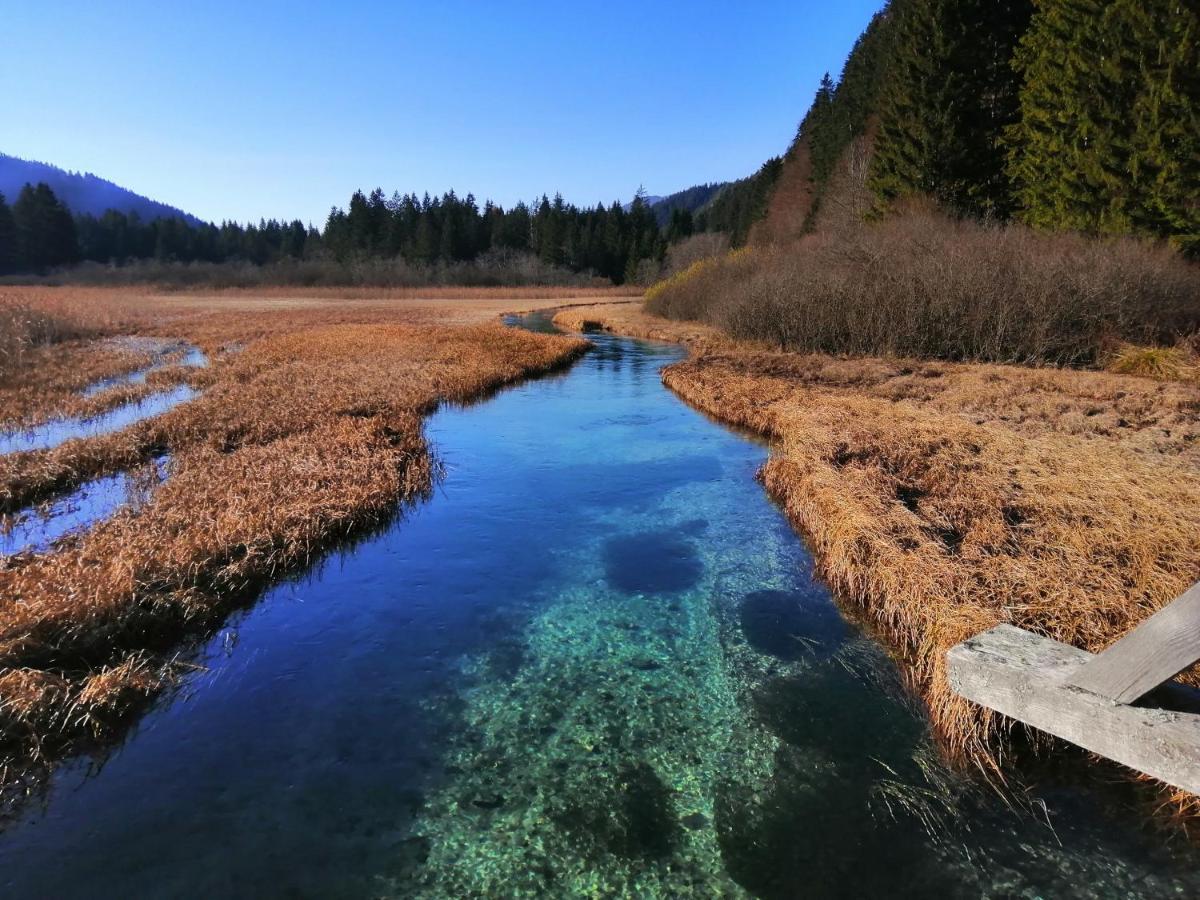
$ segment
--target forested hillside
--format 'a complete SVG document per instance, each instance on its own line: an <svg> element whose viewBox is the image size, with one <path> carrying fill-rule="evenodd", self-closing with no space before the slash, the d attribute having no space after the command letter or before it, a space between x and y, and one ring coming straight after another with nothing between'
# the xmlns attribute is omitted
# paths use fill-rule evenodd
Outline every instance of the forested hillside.
<svg viewBox="0 0 1200 900"><path fill-rule="evenodd" d="M84 261L114 265L145 259L165 263L238 263L256 265L305 261L323 266L335 280L351 276L350 267L399 261L414 271L478 261L481 272L504 268L539 278L563 272L606 278L618 284L633 280L652 281L665 249L665 239L648 204L639 196L625 209L620 203L584 209L544 196L533 206L520 202L507 210L488 201L481 208L471 193L462 199L452 190L439 197L355 192L346 209L333 208L322 231L296 221L261 220L257 225L194 223L181 218L142 219L138 214L109 210L98 216L76 213L45 183L22 187L11 207L0 193L0 274L42 272Z"/></svg>
<svg viewBox="0 0 1200 900"><path fill-rule="evenodd" d="M800 126L790 157L802 148L810 158L815 212L824 189L849 143L875 123L869 183L881 213L910 195L930 196L957 214L993 220L1023 222L1041 229L1163 237L1183 249L1194 248L1200 231L1200 6L1193 0L938 0L892 0L858 40L837 82L826 76Z"/></svg>
<svg viewBox="0 0 1200 900"><path fill-rule="evenodd" d="M680 212L696 214L709 204L718 193L727 186L729 182L717 182L696 185L655 200L649 203L659 225L664 228L670 223L673 213Z"/></svg>
<svg viewBox="0 0 1200 900"><path fill-rule="evenodd" d="M180 218L193 225L200 225L200 220L179 209L143 196L90 173L70 172L46 163L26 160L0 153L0 193L13 201L25 184L45 184L74 214L99 216L111 209L128 215L135 214L144 222L162 218Z"/></svg>
<svg viewBox="0 0 1200 900"><path fill-rule="evenodd" d="M739 215L721 224L735 248L747 242L753 251L699 262L649 291L650 309L666 316L704 319L739 334L796 349L1068 364L1094 363L1113 341L1169 342L1200 330L1200 275L1188 258L1200 251L1200 3L1189 0L891 0L858 39L838 79L824 77L788 151L744 183Z"/></svg>

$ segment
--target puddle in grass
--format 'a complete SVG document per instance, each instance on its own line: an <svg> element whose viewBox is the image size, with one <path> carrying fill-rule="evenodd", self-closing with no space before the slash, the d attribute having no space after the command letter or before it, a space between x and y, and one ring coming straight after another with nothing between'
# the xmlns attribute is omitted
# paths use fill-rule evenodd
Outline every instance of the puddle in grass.
<svg viewBox="0 0 1200 900"><path fill-rule="evenodd" d="M143 502L154 485L166 477L168 458L164 455L147 466L131 472L124 472L91 481L63 496L16 513L0 515L0 556L26 552L43 552L60 539L110 517L120 509Z"/></svg>
<svg viewBox="0 0 1200 900"><path fill-rule="evenodd" d="M208 358L199 348L183 342L148 338L131 337L115 340L131 349L151 353L154 360L150 365L127 374L98 380L81 390L82 396L91 397L115 387L144 384L148 375L154 371L173 366L200 368L208 365Z"/></svg>
<svg viewBox="0 0 1200 900"><path fill-rule="evenodd" d="M634 897L1163 897L1200 894L1200 860L1194 851L1149 832L1129 789L1049 775L1034 791L1042 816L1013 814L996 795L943 769L886 656L839 616L802 545L752 477L766 451L689 409L661 386L658 370L682 355L673 347L596 334L596 349L565 373L527 382L478 405L436 413L427 428L449 471L435 497L399 522L326 560L306 577L276 586L208 643L197 657L207 668L158 705L102 764L85 758L59 770L43 799L0 835L0 893L11 896Z"/></svg>
<svg viewBox="0 0 1200 900"><path fill-rule="evenodd" d="M172 389L150 395L142 400L121 405L94 417L55 419L32 427L0 432L0 455L16 452L51 449L71 439L93 437L121 430L144 419L156 416L196 397L199 392L187 385L180 385Z"/></svg>

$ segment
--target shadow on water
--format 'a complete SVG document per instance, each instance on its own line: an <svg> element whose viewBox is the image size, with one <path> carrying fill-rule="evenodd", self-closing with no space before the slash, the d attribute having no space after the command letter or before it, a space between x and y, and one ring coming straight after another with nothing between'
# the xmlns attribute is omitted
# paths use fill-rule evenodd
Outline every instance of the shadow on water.
<svg viewBox="0 0 1200 900"><path fill-rule="evenodd" d="M752 478L766 452L687 408L662 387L658 370L682 356L678 348L596 334L592 351L564 374L520 384L475 407L441 409L427 427L447 475L430 500L334 553L305 576L274 585L194 651L203 668L143 717L98 768L85 757L57 772L42 799L0 836L0 892L12 896L813 896L1167 896L1200 892L1194 853L1145 834L1129 804L1103 802L1093 778L1039 784L1046 826L941 766L920 715L908 706L887 658L839 616L801 544Z"/></svg>

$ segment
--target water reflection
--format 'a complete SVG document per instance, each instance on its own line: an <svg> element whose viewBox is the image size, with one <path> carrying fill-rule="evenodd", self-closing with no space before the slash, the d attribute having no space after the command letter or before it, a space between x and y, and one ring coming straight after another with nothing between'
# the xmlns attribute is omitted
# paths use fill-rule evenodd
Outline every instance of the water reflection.
<svg viewBox="0 0 1200 900"><path fill-rule="evenodd" d="M0 515L0 556L24 552L42 552L66 535L81 531L111 516L121 508L133 506L143 501L155 485L166 476L168 458L164 456L154 461L150 466L93 480L55 500L15 513Z"/></svg>

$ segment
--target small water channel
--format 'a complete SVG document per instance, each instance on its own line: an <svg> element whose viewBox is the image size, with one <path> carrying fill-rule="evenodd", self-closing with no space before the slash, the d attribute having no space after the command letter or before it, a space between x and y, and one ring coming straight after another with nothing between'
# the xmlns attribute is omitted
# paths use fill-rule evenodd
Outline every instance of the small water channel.
<svg viewBox="0 0 1200 900"><path fill-rule="evenodd" d="M31 426L0 430L0 454L51 449L72 439L93 437L121 430L143 419L158 415L194 398L199 393L186 384L173 387L118 406L94 416L82 417L61 417ZM151 373L172 365L194 368L208 366L208 359L200 349L183 342L149 338L126 337L118 340L133 349L152 353L154 358L150 365L126 374L98 380L88 385L79 392L84 397L96 396L111 388L144 384Z"/></svg>
<svg viewBox="0 0 1200 900"><path fill-rule="evenodd" d="M434 499L295 580L276 586L196 652L202 671L157 706L106 759L81 759L59 770L46 793L0 835L0 895L18 897L318 896L323 897L697 896L824 897L1162 897L1200 894L1200 870L1194 852L1149 833L1125 794L1055 778L1038 787L1039 815L1012 813L996 795L942 768L887 659L838 614L804 547L752 477L766 449L690 410L660 384L659 369L682 355L671 346L596 334L594 350L563 374L524 383L478 405L440 410L427 427L448 472Z"/></svg>
<svg viewBox="0 0 1200 900"><path fill-rule="evenodd" d="M150 353L153 360L150 365L126 374L97 380L83 389L82 396L91 397L118 386L128 386L144 384L149 374L172 365L191 368L202 368L208 365L208 358L199 348L183 342L151 338L127 337L117 341L132 349Z"/></svg>
<svg viewBox="0 0 1200 900"><path fill-rule="evenodd" d="M16 513L0 514L0 557L23 552L42 552L64 537L110 517L120 509L140 503L147 498L154 485L162 481L167 475L168 457L164 455L137 469L95 479L51 501L35 505Z"/></svg>
<svg viewBox="0 0 1200 900"><path fill-rule="evenodd" d="M140 400L123 404L94 417L54 419L38 425L0 432L0 454L51 449L72 439L94 437L118 431L144 419L161 414L197 396L198 392L188 385L180 385L168 390L152 394Z"/></svg>

